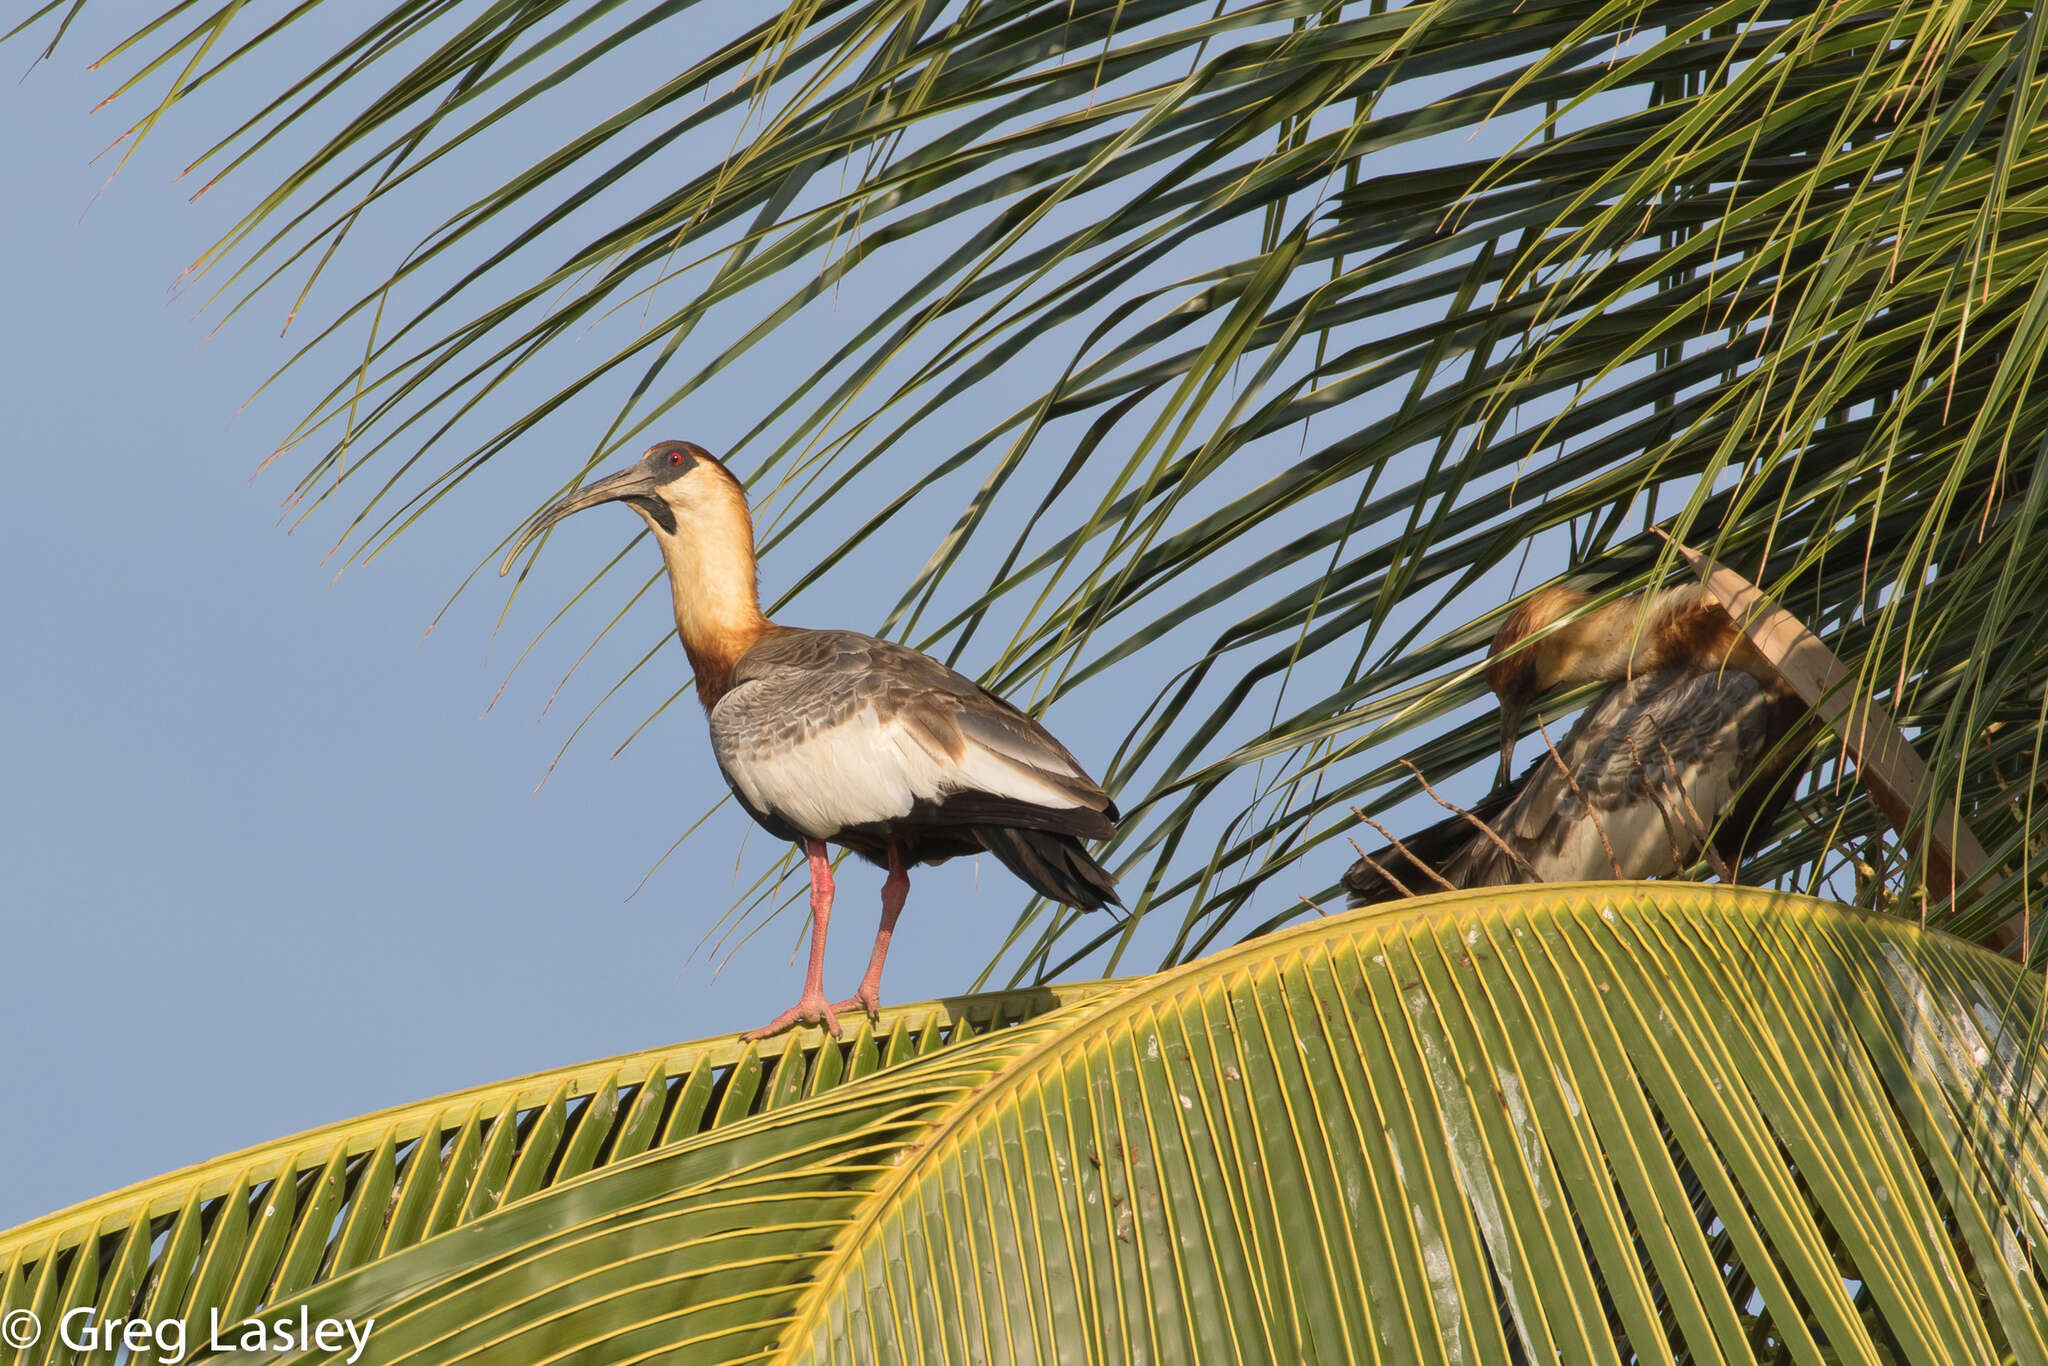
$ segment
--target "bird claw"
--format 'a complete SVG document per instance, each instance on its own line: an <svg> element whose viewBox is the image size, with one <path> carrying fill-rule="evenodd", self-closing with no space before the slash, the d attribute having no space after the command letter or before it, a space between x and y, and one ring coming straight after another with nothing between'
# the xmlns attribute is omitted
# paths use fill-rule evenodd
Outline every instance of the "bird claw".
<svg viewBox="0 0 2048 1366"><path fill-rule="evenodd" d="M837 1011L843 1007L829 1004L824 1000L822 992L806 992L796 1004L766 1025L744 1033L741 1039L748 1042L759 1041L782 1033L799 1025L816 1025L822 1023L836 1039L842 1036L842 1030L837 1018Z"/></svg>
<svg viewBox="0 0 2048 1366"><path fill-rule="evenodd" d="M854 996L845 999L834 1004L830 1009L836 1013L845 1013L857 1010L863 1011L870 1021L878 1021L881 1005L878 989L863 985Z"/></svg>

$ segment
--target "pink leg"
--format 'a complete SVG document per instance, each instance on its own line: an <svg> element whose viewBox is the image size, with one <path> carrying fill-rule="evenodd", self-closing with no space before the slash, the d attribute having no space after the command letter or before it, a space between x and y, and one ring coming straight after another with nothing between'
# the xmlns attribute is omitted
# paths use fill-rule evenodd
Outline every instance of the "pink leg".
<svg viewBox="0 0 2048 1366"><path fill-rule="evenodd" d="M763 1027L748 1032L742 1037L748 1040L759 1040L782 1032L799 1024L824 1024L836 1038L841 1032L834 1007L826 1003L822 987L824 961L829 919L834 892L833 878L825 845L818 841L806 841L811 888L812 933L809 959L804 988L797 1004Z"/></svg>
<svg viewBox="0 0 2048 1366"><path fill-rule="evenodd" d="M882 917L866 972L854 996L836 1004L833 1011L864 1010L871 1019L878 1017L880 1007L879 986L895 925L907 897L909 879L900 851L892 844L889 850L889 870L882 892Z"/></svg>

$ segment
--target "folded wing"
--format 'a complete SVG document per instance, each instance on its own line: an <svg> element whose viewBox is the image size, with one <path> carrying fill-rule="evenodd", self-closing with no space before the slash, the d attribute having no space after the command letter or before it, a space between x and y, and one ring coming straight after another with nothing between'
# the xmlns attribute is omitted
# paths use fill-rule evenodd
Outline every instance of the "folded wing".
<svg viewBox="0 0 2048 1366"><path fill-rule="evenodd" d="M747 654L711 716L714 750L733 790L757 817L806 837L823 839L853 828L881 825L1001 824L1104 839L1114 832L1116 807L1070 753L1029 716L936 661L900 645L845 631L792 631L765 640Z"/></svg>
<svg viewBox="0 0 2048 1366"><path fill-rule="evenodd" d="M1492 841L1464 816L1454 815L1402 842L1407 853L1390 846L1355 864L1344 879L1353 906L1442 889L1443 881L1460 888L1553 881L1658 877L1684 870L1700 858L1710 839L1731 863L1738 862L1749 834L1773 812L1789 786L1781 781L1784 756L1772 752L1788 721L1782 705L1746 672L1670 670L1636 676L1607 690L1556 747L1563 765L1546 750L1512 786L1492 795L1472 812L1499 836Z"/></svg>

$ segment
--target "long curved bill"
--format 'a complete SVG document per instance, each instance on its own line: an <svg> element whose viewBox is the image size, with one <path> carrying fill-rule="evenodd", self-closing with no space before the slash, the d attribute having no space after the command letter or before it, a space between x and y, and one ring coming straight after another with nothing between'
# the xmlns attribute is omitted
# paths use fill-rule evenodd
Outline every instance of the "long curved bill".
<svg viewBox="0 0 2048 1366"><path fill-rule="evenodd" d="M538 537L557 522L575 513L603 503L636 497L650 496L654 490L654 481L650 472L642 466L636 465L576 490L545 509L529 522L504 557L499 572L501 578L508 573L517 557Z"/></svg>
<svg viewBox="0 0 2048 1366"><path fill-rule="evenodd" d="M1506 786L1511 781L1514 755L1524 710L1524 705L1503 700L1500 705L1501 746L1499 768L1495 786L1496 790Z"/></svg>

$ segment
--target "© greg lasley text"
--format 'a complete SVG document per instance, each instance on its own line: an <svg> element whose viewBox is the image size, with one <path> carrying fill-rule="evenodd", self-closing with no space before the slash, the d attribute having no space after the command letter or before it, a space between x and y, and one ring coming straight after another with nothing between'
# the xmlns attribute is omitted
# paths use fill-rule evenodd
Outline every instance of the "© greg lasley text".
<svg viewBox="0 0 2048 1366"><path fill-rule="evenodd" d="M295 1316L253 1317L224 1320L217 1309L209 1312L203 1335L196 1343L188 1342L188 1327L200 1329L177 1318L158 1321L133 1318L98 1319L95 1307L83 1306L66 1313L59 1322L60 1341L75 1351L127 1350L132 1353L152 1348L162 1366L176 1366L187 1358L189 1346L223 1354L245 1351L277 1352L315 1350L330 1352L349 1349L342 1361L352 1366L367 1348L375 1319L314 1318L303 1305Z"/></svg>

